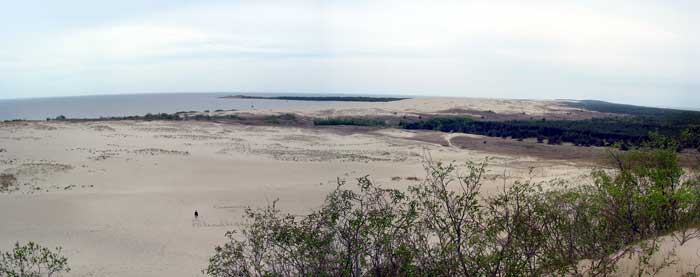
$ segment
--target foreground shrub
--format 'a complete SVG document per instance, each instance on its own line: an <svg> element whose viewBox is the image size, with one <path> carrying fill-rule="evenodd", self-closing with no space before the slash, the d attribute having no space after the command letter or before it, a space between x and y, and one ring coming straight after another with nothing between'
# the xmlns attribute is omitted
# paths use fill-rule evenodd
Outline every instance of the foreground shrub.
<svg viewBox="0 0 700 277"><path fill-rule="evenodd" d="M320 208L303 218L284 214L274 204L262 210L247 209L245 213L248 225L239 232L231 231L226 234L229 241L216 249L204 273L214 276L364 276L409 275L432 276L486 276L597 275L607 275L615 272L620 258L634 254L639 255L638 274L656 272L666 265L652 265L649 258L658 251L658 238L676 231L686 234L700 223L700 183L679 167L673 144L663 148L646 148L612 155L616 166L615 172L594 171L592 183L569 186L564 183L543 183L517 182L488 198L479 192L482 177L486 170L486 163L467 163L463 173L453 165L427 162L425 182L406 191L386 189L376 185L367 177L359 178L356 187L349 187L342 180Z"/></svg>
<svg viewBox="0 0 700 277"><path fill-rule="evenodd" d="M28 242L25 246L15 242L14 249L10 251L1 253L0 260L0 276L16 277L33 276L53 276L57 273L70 271L67 258L61 255L61 247L57 248L53 251L48 248L39 245L33 242Z"/></svg>

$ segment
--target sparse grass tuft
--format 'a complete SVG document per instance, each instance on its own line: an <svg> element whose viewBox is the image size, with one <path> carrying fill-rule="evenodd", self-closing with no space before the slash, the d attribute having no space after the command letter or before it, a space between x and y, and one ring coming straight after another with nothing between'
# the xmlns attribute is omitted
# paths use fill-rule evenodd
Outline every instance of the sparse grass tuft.
<svg viewBox="0 0 700 277"><path fill-rule="evenodd" d="M17 181L16 177L12 174L1 174L0 177L0 192L7 192L13 190L15 186Z"/></svg>

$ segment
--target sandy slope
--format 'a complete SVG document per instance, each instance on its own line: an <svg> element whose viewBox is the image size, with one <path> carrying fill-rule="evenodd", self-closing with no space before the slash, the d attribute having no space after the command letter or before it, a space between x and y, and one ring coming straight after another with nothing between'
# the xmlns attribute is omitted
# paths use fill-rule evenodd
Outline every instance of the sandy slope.
<svg viewBox="0 0 700 277"><path fill-rule="evenodd" d="M0 144L6 151L0 153L0 172L14 174L18 179L20 191L0 195L0 247L6 249L14 241L35 240L47 245L63 245L74 269L71 275L124 276L196 276L215 245L223 242L223 233L239 224L242 208L246 206L262 206L278 198L283 209L293 213L302 213L320 204L326 191L332 189L337 177L349 179L368 174L376 181L388 186L403 187L416 182L406 181L405 177L422 177L422 158L427 152L436 160L483 160L488 154L406 139L416 134L395 130L386 130L375 133L343 135L306 129L244 126L189 122L40 123L5 123L0 128ZM533 159L499 156L492 159L491 179L503 174L506 163L508 176L525 176ZM533 178L560 176L578 177L588 171L569 164L537 169ZM489 180L485 190L497 190L503 179ZM198 222L193 222L193 209L199 209L201 216ZM401 182L390 180L395 176L403 177Z"/></svg>
<svg viewBox="0 0 700 277"><path fill-rule="evenodd" d="M409 181L405 177L423 177L422 162L426 154L439 161L481 161L489 155L491 165L483 189L487 194L499 190L503 184L504 172L510 181L527 179L542 180L560 178L583 182L591 168L583 164L502 154L497 155L429 142L425 137L449 136L441 133L407 131L388 129L349 135L324 129L309 129L231 125L201 122L143 122L122 121L86 123L35 122L0 123L0 173L13 174L18 178L19 190L0 195L0 249L7 249L16 241L34 240L48 246L62 246L73 268L69 276L199 276L214 246L224 242L224 232L240 226L242 209L247 206L261 207L277 199L281 208L291 213L302 214L321 203L326 192L332 189L338 177L350 180L368 173L374 181L390 187L404 188L417 182ZM197 208L202 216L195 222L192 214ZM392 177L401 177L401 181L391 181Z"/></svg>
<svg viewBox="0 0 700 277"><path fill-rule="evenodd" d="M283 113L293 113L307 116L318 117L365 116L396 116L426 114L465 114L478 115L478 112L486 112L504 115L520 115L526 118L544 116L566 118L585 118L605 116L606 114L579 109L564 105L563 101L553 100L501 99L470 98L415 98L398 101L388 102L340 102L329 106L317 107L311 106L307 107L291 108L280 110L267 110L239 111L243 113L270 114ZM225 111L223 112L211 112L210 115L232 114L237 112ZM258 100L262 102L271 100Z"/></svg>

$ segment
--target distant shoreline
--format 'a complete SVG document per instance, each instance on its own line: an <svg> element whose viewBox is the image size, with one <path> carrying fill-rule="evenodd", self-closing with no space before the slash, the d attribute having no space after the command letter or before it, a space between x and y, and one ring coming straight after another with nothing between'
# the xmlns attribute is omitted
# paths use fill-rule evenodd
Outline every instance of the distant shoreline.
<svg viewBox="0 0 700 277"><path fill-rule="evenodd" d="M388 102L405 100L410 98L388 97L375 97L353 96L274 96L270 97L260 96L234 95L230 95L228 96L223 96L218 98L229 99L252 99L275 100L304 101L325 101L348 102Z"/></svg>

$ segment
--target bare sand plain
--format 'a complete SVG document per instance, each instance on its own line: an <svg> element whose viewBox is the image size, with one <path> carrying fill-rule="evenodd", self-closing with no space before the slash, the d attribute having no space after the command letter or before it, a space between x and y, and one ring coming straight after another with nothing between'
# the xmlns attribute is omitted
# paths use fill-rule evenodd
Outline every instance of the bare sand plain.
<svg viewBox="0 0 700 277"><path fill-rule="evenodd" d="M339 102L331 105L299 107L278 110L258 109L242 111L225 111L205 113L211 115L222 115L242 113L267 114L293 113L299 115L313 117L371 116L412 116L426 114L482 116L488 119L521 119L546 117L552 119L579 119L608 116L608 114L572 107L565 104L566 100L544 100L510 99L466 98L411 98L406 100L387 102ZM224 97L221 101L228 101ZM270 100L258 100L262 101L272 101Z"/></svg>
<svg viewBox="0 0 700 277"><path fill-rule="evenodd" d="M0 122L0 173L15 175L17 190L0 194L0 249L8 249L16 241L35 241L47 246L61 246L73 269L68 276L199 276L215 246L224 242L224 233L240 226L244 207L263 207L279 198L278 206L289 213L303 214L321 204L326 193L334 188L338 177L351 182L355 178L369 174L373 181L387 187L402 188L419 183L424 177L423 162L428 155L434 160L450 162L482 161L488 156L490 167L481 190L491 194L514 180L544 181L558 178L577 183L590 181L588 175L596 165L588 160L563 160L556 157L535 156L456 145L452 143L480 137L419 131L413 132L394 129L373 129L350 132L333 128L306 128L244 125L189 121L104 121L79 123L61 122ZM421 106L413 99L403 103L381 103L364 113L409 111L411 106ZM433 111L453 109L452 99L428 100ZM698 247L696 243L684 248L691 259ZM352 105L333 113L348 114L359 108ZM195 220L192 214L196 208L201 216ZM552 112L542 104L547 110L530 110L526 112ZM567 148L545 150L562 152Z"/></svg>

